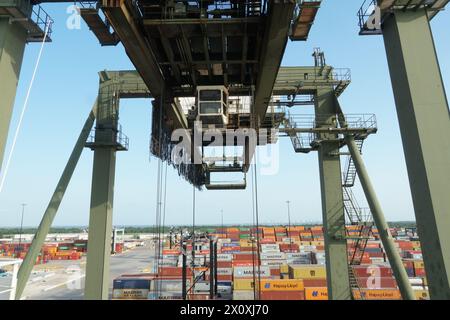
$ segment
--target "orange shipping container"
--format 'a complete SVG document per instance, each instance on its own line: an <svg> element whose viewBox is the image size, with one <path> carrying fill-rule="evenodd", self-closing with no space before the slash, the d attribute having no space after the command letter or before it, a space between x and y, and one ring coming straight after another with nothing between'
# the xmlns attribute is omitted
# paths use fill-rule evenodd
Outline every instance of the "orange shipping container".
<svg viewBox="0 0 450 320"><path fill-rule="evenodd" d="M305 300L328 300L328 295L327 288L325 287L305 287Z"/></svg>
<svg viewBox="0 0 450 320"><path fill-rule="evenodd" d="M269 280L263 279L265 280L261 280L261 291L284 291L282 292L291 291L303 291L304 287L303 280L285 279L267 279Z"/></svg>
<svg viewBox="0 0 450 320"><path fill-rule="evenodd" d="M360 290L354 289L353 292L355 299L362 300L360 299L369 300L401 300L401 295L399 290L395 289L366 289Z"/></svg>

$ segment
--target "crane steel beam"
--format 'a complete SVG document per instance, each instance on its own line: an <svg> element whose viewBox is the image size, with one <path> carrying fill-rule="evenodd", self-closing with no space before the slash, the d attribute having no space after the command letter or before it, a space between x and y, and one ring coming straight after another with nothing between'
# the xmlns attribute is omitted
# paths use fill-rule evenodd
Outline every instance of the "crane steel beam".
<svg viewBox="0 0 450 320"><path fill-rule="evenodd" d="M174 122L174 128L185 128L187 121L182 112L180 112L176 103L171 103L172 91L163 85L166 81L159 67L154 54L150 47L141 27L136 21L136 17L137 13L131 2L124 0L103 0L102 5L102 10L124 46L127 54L138 71L149 90L152 97L156 98L164 95L165 99L165 108L169 108L168 113Z"/></svg>
<svg viewBox="0 0 450 320"><path fill-rule="evenodd" d="M88 249L86 266L85 299L93 300L108 299L109 287L109 265L111 249L112 219L113 207L116 153L119 149L117 144L118 122L119 104L120 98L114 85L118 78L109 78L107 73L100 73L100 85L97 104L97 118L95 130L95 142L90 146L94 151L89 226Z"/></svg>
<svg viewBox="0 0 450 320"><path fill-rule="evenodd" d="M400 128L418 229L430 292L431 299L450 299L450 234L450 198L448 192L450 188L450 121L449 108L429 21L428 13L425 9L414 11L405 11L397 10L384 21L382 28Z"/></svg>
<svg viewBox="0 0 450 320"><path fill-rule="evenodd" d="M94 123L95 115L96 103L95 103L81 131L78 139L75 145L58 183L46 209L30 247L22 263L18 272L18 278L15 299L19 300L22 295L37 258L41 251L42 247L49 232L54 219L57 213L78 162Z"/></svg>
<svg viewBox="0 0 450 320"><path fill-rule="evenodd" d="M263 38L260 62L258 76L256 80L256 86L253 109L254 108L253 112L256 116L257 122L263 121L272 95L272 92L281 63L287 43L289 31L295 5L295 1L277 1L273 0L269 2L267 22L265 26L265 33Z"/></svg>
<svg viewBox="0 0 450 320"><path fill-rule="evenodd" d="M106 17L122 42L128 55L145 82L153 97L158 97L162 95L163 85L165 80L157 63L153 53L146 42L144 35L140 27L136 22L133 15L133 9L129 7L128 2L124 0L103 0L101 7Z"/></svg>
<svg viewBox="0 0 450 320"><path fill-rule="evenodd" d="M340 158L339 154L340 144L335 133L323 133L319 134L321 141L318 151L318 157L321 188L322 209L324 233L328 292L328 298L331 300L350 300L352 295L350 286L348 264L347 243L345 225L345 216L342 187ZM337 99L335 95L334 88L331 86L317 89L315 96L315 110L317 127L324 128L336 128L337 124L335 117L333 117L338 111Z"/></svg>
<svg viewBox="0 0 450 320"><path fill-rule="evenodd" d="M345 139L355 165L359 178L376 225L380 235L380 237L390 265L392 269L403 299L406 300L415 300L415 295L408 278L408 275L404 266L398 250L396 247L388 225L385 219L384 214L373 187L359 149L352 135L347 135Z"/></svg>
<svg viewBox="0 0 450 320"><path fill-rule="evenodd" d="M27 31L17 22L10 23L9 17L0 17L0 78L1 88L0 111L0 173L7 141L8 133L13 110L16 93L23 57L27 36Z"/></svg>

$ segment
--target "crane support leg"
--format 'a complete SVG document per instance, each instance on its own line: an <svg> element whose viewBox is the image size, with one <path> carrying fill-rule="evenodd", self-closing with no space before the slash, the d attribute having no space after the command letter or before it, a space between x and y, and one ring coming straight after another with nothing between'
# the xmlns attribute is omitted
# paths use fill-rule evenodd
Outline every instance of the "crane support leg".
<svg viewBox="0 0 450 320"><path fill-rule="evenodd" d="M17 23L9 23L9 17L0 17L0 81L1 87L0 110L0 173L2 166L9 128L12 115L17 86L19 78L23 57L26 41L27 33L25 29Z"/></svg>
<svg viewBox="0 0 450 320"><path fill-rule="evenodd" d="M357 173L363 189L375 223L379 233L382 243L395 277L403 299L406 300L415 300L415 296L408 278L408 276L399 253L396 247L388 225L385 219L384 214L373 187L358 147L353 136L349 135L346 138L346 142L356 167Z"/></svg>
<svg viewBox="0 0 450 320"><path fill-rule="evenodd" d="M95 142L89 145L94 152L89 227L87 260L86 267L85 292L85 299L94 300L105 300L109 298L109 273L112 237L112 222L114 189L116 153L119 149L118 138L118 115L120 98L116 91L111 89L111 82L109 78L101 75L97 109L97 119L95 131Z"/></svg>
<svg viewBox="0 0 450 320"><path fill-rule="evenodd" d="M331 134L322 134L320 138L323 140L320 145L318 152L320 175L325 246L327 279L328 287L328 296L330 300L347 300L351 299L351 290L350 286L348 265L347 242L345 228L345 217L342 186L341 169L339 153L339 141ZM333 118L333 114L336 114L335 94L333 88L317 89L315 110L317 119L316 120L317 124L322 127L336 127L336 122Z"/></svg>
<svg viewBox="0 0 450 320"><path fill-rule="evenodd" d="M59 207L63 199L64 195L85 145L86 141L93 126L95 118L95 113L96 103L86 120L78 139L53 194L34 237L30 248L27 253L23 262L22 263L18 272L18 278L15 298L20 300L31 272L37 258L41 251L42 246L50 229Z"/></svg>
<svg viewBox="0 0 450 320"><path fill-rule="evenodd" d="M450 299L450 220L450 198L448 192L450 188L450 119L449 109L433 39L426 11L422 10L403 12L399 10L394 12L383 24L383 35L386 49L402 139L418 230L420 238L431 299Z"/></svg>

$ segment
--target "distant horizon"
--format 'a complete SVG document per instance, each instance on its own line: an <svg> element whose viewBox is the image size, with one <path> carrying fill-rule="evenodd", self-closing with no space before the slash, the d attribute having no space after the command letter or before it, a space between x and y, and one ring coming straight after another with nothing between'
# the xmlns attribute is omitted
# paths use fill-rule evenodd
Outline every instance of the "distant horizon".
<svg viewBox="0 0 450 320"><path fill-rule="evenodd" d="M50 228L88 228L88 225L57 225ZM136 227L141 228L156 227L156 225L113 225L113 227ZM291 223L292 226L313 225L321 225L324 223L316 221L318 222L293 223ZM225 224L224 222L223 227L238 226L244 226L255 227L251 224L247 224L243 223L243 224L238 223L230 224ZM400 220L396 221L388 221L389 224L396 223L411 223L415 224L417 222L413 220ZM259 226L274 226L278 225L287 226L287 223L276 223L270 222L272 223L260 223ZM201 227L221 227L221 224L199 224L195 226L196 228ZM174 226L179 227L192 227L192 225L186 224L169 224L164 227L170 227ZM17 229L21 227L19 226L15 227L13 226L0 226L0 229ZM37 229L39 226L23 226L23 229Z"/></svg>

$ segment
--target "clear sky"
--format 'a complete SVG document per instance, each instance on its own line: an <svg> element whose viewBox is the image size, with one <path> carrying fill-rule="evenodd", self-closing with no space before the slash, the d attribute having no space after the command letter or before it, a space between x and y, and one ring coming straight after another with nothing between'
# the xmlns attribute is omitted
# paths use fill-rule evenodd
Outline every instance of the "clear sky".
<svg viewBox="0 0 450 320"><path fill-rule="evenodd" d="M44 5L55 21L53 41L45 47L3 192L0 196L0 226L17 226L20 222L21 203L27 203L24 225L36 226L40 220L88 113L96 97L98 86L97 72L104 69L115 70L133 68L122 46L102 48L83 22L80 30L66 29L66 5ZM328 64L338 67L347 67L352 69L352 84L339 100L345 113L376 113L380 131L366 142L363 155L388 220L414 220L414 215L382 36L359 37L356 13L362 0L331 1L325 0L307 42L289 42L282 65L312 65L312 49L319 46L325 51ZM118 152L114 207L114 225L149 225L155 222L157 159L149 157L149 144L151 117L151 100L122 100L120 121L131 142L129 152ZM298 222L321 221L320 191L317 154L301 155L294 153L289 139L280 140L280 170L276 176L258 176L260 218L261 222L287 222L286 200L291 200L291 220ZM251 188L245 191L209 191L197 192L197 224L220 224L220 209L224 210L225 224L251 222ZM92 151L85 149L53 225L88 225L92 167ZM192 187L179 177L173 169L169 167L166 224L189 224L192 220ZM447 9L431 22L446 88L450 88L450 14ZM39 44L29 44L26 49L9 138L8 152L39 50ZM356 191L361 203L365 204L359 186Z"/></svg>

